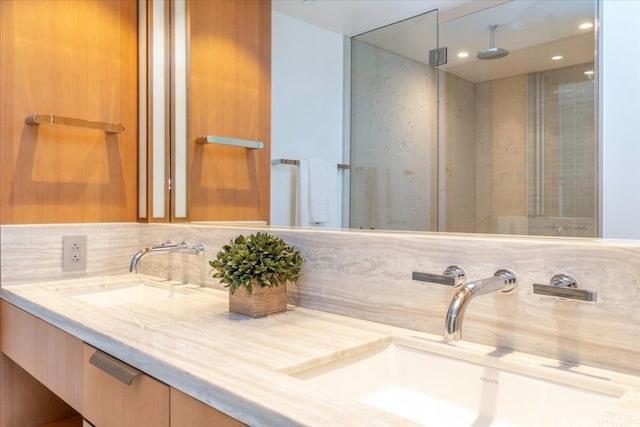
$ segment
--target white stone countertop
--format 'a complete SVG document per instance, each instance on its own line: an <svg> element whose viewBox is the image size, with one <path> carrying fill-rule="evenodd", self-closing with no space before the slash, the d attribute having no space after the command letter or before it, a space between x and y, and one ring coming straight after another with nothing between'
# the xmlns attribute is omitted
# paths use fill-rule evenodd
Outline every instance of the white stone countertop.
<svg viewBox="0 0 640 427"><path fill-rule="evenodd" d="M0 296L5 300L175 388L251 426L413 426L410 421L361 403L336 397L288 374L394 342L443 355L589 389L603 391L620 396L617 403L606 414L608 425L640 426L640 378L610 371L583 366L567 366L555 360L514 352L506 352L465 341L446 343L437 336L313 310L290 306L286 313L255 319L229 313L227 292L158 280L149 276L126 274L122 275L7 286L0 289ZM112 290L140 281L166 288L163 296L111 305L102 295L90 303L96 289Z"/></svg>

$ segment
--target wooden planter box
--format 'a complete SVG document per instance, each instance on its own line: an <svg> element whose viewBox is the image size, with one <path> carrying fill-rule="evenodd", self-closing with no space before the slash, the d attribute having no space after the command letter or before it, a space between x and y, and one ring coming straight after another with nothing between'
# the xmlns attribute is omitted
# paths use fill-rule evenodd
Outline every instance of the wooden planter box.
<svg viewBox="0 0 640 427"><path fill-rule="evenodd" d="M252 317L261 317L276 313L285 312L287 308L287 303L286 284L282 284L274 288L254 286L252 295L244 287L238 288L234 294L229 293L229 311L233 313L246 315Z"/></svg>

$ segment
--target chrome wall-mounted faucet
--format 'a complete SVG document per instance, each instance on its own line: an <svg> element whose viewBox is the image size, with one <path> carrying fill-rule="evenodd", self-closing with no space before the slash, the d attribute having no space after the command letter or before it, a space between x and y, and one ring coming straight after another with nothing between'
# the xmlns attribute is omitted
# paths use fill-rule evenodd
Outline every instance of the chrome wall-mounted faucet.
<svg viewBox="0 0 640 427"><path fill-rule="evenodd" d="M138 273L138 266L143 257L150 253L175 253L177 252L185 254L191 254L201 256L207 247L201 242L192 246L187 241L183 241L179 244L174 243L172 240L168 240L160 245L143 248L134 255L130 264L130 272Z"/></svg>
<svg viewBox="0 0 640 427"><path fill-rule="evenodd" d="M493 277L467 283L460 285L451 302L448 309L445 321L445 329L444 338L448 340L460 340L462 336L462 325L466 309L472 299L480 295L495 292L506 294L512 293L517 286L518 280L515 272L508 269L501 269L496 271Z"/></svg>

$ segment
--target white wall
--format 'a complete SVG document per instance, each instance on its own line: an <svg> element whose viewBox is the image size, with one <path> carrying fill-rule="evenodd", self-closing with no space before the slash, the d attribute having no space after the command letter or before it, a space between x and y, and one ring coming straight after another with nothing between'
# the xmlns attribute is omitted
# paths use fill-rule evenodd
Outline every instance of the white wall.
<svg viewBox="0 0 640 427"><path fill-rule="evenodd" d="M601 113L601 127L603 146L601 158L602 178L602 237L636 239L640 238L640 85L637 72L640 67L640 32L637 28L640 18L640 1L618 0L600 0L600 51L602 108Z"/></svg>
<svg viewBox="0 0 640 427"><path fill-rule="evenodd" d="M272 159L286 158L293 159L315 158L334 163L343 163L343 80L344 58L343 36L308 24L273 10L272 17L272 141L271 153ZM271 180L271 224L278 226L294 225L294 206L298 167L286 165L273 165ZM335 168L337 187L328 191L332 194L330 220L316 226L325 227L341 227L342 174L348 173Z"/></svg>

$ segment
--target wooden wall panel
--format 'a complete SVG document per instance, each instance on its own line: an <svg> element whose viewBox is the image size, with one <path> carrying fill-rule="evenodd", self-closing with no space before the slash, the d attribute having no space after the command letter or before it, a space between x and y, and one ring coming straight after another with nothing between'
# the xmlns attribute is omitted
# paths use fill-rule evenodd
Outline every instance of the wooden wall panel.
<svg viewBox="0 0 640 427"><path fill-rule="evenodd" d="M137 221L137 2L126 0L36 0L1 0L0 5L0 203L0 224L32 223ZM25 117L36 112L99 121L124 123L128 129L121 135L109 135L100 131L49 125L31 126L24 123Z"/></svg>
<svg viewBox="0 0 640 427"><path fill-rule="evenodd" d="M187 11L190 25L188 127L189 157L188 161L189 177L188 215L190 220L217 220L221 221L250 220L269 220L270 178L270 124L271 4L270 0L199 0L189 2ZM260 141L266 145L263 150L248 150L243 148L196 143L196 138L211 135Z"/></svg>

